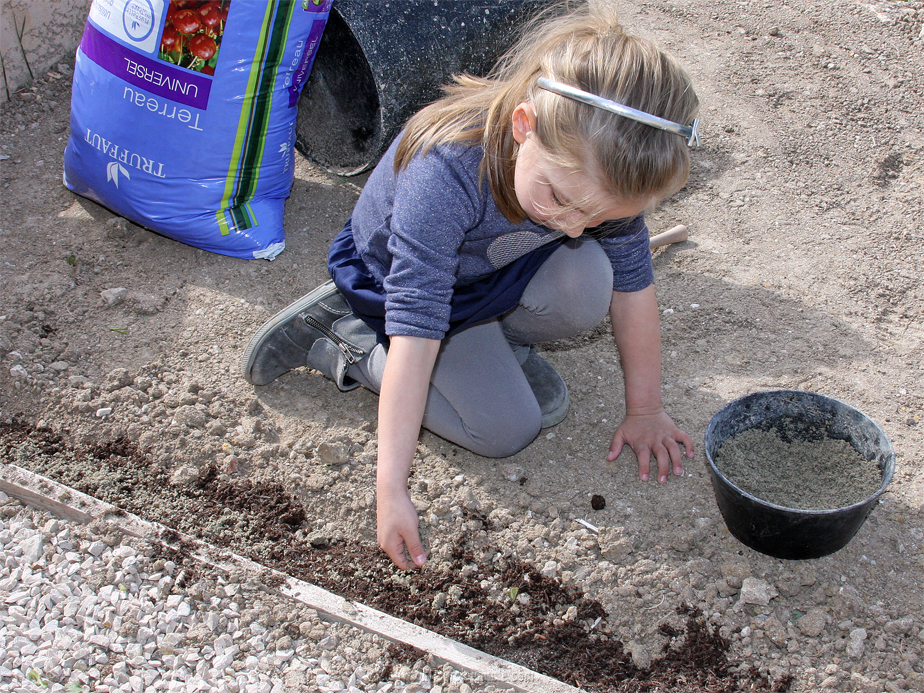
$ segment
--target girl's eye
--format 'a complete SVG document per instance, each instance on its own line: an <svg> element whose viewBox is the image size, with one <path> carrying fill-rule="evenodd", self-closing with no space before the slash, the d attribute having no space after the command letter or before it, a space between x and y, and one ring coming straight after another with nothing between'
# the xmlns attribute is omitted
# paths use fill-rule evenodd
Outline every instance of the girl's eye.
<svg viewBox="0 0 924 693"><path fill-rule="evenodd" d="M551 194L552 199L555 205L559 207L565 207L564 203L559 199L554 189L555 188L550 188Z"/></svg>

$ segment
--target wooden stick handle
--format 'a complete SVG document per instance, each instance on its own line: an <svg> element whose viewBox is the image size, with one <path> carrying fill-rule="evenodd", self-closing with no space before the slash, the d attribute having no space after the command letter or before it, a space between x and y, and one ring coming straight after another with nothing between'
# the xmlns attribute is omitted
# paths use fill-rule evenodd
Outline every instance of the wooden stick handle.
<svg viewBox="0 0 924 693"><path fill-rule="evenodd" d="M667 245L685 241L688 239L688 226L681 224L654 236L649 239L649 247L652 249Z"/></svg>

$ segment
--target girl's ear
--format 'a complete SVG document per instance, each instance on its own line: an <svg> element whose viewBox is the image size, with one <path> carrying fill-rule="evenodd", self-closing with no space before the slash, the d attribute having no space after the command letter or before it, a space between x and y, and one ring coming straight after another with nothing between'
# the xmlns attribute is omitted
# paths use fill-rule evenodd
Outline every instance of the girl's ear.
<svg viewBox="0 0 924 693"><path fill-rule="evenodd" d="M535 130L537 119L535 108L529 102L524 102L516 106L513 112L512 117L513 137L518 144L523 144L526 140L528 134Z"/></svg>

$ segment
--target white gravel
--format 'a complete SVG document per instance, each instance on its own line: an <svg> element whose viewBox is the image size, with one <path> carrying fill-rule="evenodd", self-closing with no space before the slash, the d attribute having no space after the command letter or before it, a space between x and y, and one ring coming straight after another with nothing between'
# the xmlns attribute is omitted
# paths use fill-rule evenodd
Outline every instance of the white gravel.
<svg viewBox="0 0 924 693"><path fill-rule="evenodd" d="M217 691L231 693L280 693L292 691L350 692L463 693L498 690L492 685L428 658L409 665L395 662L389 671L388 643L377 636L343 624L325 622L314 610L269 593L243 576L237 581L191 567L189 572L162 557L158 548L97 525L86 526L59 519L43 511L24 506L0 491L0 543L4 555L0 576L0 690L12 693L44 691L127 693Z"/></svg>

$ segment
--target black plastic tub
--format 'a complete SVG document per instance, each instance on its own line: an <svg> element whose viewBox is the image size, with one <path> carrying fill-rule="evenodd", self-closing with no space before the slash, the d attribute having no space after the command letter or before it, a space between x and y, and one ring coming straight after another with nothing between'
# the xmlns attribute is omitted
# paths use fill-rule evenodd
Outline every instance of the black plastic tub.
<svg viewBox="0 0 924 693"><path fill-rule="evenodd" d="M358 174L374 166L410 116L441 95L441 86L450 82L452 75L463 72L484 76L514 40L527 18L554 4L552 0L351 0L334 1L307 86L300 98L295 147L306 157L327 170L345 176Z"/></svg>
<svg viewBox="0 0 924 693"><path fill-rule="evenodd" d="M895 457L891 442L881 428L862 412L838 400L815 393L791 390L777 390L749 394L726 405L712 418L705 435L705 450L717 503L730 532L744 544L762 553L779 558L797 560L818 558L838 551L850 542L890 482L894 473ZM875 461L881 471L882 479L879 489L865 500L849 506L827 510L806 510L782 507L755 497L735 485L719 470L714 461L714 454L727 439L749 429L774 430L786 423L791 436L794 422L796 430L821 431L830 438L848 441L866 460Z"/></svg>

